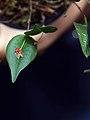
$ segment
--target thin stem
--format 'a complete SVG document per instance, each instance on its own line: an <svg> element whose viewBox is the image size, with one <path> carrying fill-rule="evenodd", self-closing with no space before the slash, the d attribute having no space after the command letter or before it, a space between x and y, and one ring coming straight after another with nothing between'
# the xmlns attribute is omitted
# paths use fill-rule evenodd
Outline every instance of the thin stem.
<svg viewBox="0 0 90 120"><path fill-rule="evenodd" d="M26 41L26 39L24 39L22 44L20 48L22 50L23 47Z"/></svg>
<svg viewBox="0 0 90 120"><path fill-rule="evenodd" d="M81 9L76 2L73 1L73 3L79 10L84 17L85 15Z"/></svg>
<svg viewBox="0 0 90 120"><path fill-rule="evenodd" d="M85 25L88 25L87 18L85 14L84 16L84 21Z"/></svg>
<svg viewBox="0 0 90 120"><path fill-rule="evenodd" d="M29 16L28 21L27 30L29 30L31 22L32 12L32 0L30 0L28 1L29 5Z"/></svg>
<svg viewBox="0 0 90 120"><path fill-rule="evenodd" d="M46 20L44 13L42 11L41 15L42 19L42 21L41 21L44 26L45 23L45 18Z"/></svg>
<svg viewBox="0 0 90 120"><path fill-rule="evenodd" d="M67 0L64 0L65 8L64 17L68 16L67 15L66 13L67 11Z"/></svg>
<svg viewBox="0 0 90 120"><path fill-rule="evenodd" d="M13 17L9 19L4 21L0 21L2 23L9 23L16 19L16 18L21 16L22 14L21 10L19 13L14 15Z"/></svg>
<svg viewBox="0 0 90 120"><path fill-rule="evenodd" d="M32 11L32 0L30 0L28 1L29 5L29 16L28 20L27 31L29 30L31 21ZM21 49L22 49L26 41L26 39L24 39L22 44L20 48Z"/></svg>
<svg viewBox="0 0 90 120"><path fill-rule="evenodd" d="M38 38L38 42L42 39L43 35L43 31L39 39Z"/></svg>
<svg viewBox="0 0 90 120"><path fill-rule="evenodd" d="M84 17L84 21L85 25L87 25L87 23L88 25L86 16L81 9L76 2L73 1L73 3L79 10L83 16Z"/></svg>
<svg viewBox="0 0 90 120"><path fill-rule="evenodd" d="M65 8L67 11L67 0L64 0Z"/></svg>
<svg viewBox="0 0 90 120"><path fill-rule="evenodd" d="M43 35L43 32L42 32L40 37L36 42L35 40L34 45L38 45L36 44L40 42L39 41L42 39Z"/></svg>

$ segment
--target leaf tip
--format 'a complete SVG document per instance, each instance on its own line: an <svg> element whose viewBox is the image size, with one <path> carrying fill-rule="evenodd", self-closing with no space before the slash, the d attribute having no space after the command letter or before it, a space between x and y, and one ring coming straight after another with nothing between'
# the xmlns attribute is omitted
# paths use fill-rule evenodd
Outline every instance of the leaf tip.
<svg viewBox="0 0 90 120"><path fill-rule="evenodd" d="M89 73L90 75L90 69L87 69L82 72L84 73Z"/></svg>
<svg viewBox="0 0 90 120"><path fill-rule="evenodd" d="M12 83L14 84L17 78L12 78Z"/></svg>

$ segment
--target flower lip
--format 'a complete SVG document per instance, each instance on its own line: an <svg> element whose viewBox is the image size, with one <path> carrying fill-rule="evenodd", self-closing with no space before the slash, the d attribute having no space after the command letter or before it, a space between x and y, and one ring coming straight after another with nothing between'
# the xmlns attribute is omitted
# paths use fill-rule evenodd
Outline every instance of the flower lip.
<svg viewBox="0 0 90 120"><path fill-rule="evenodd" d="M20 48L16 48L15 51L16 58L20 59L18 58L23 57L23 53L21 49Z"/></svg>

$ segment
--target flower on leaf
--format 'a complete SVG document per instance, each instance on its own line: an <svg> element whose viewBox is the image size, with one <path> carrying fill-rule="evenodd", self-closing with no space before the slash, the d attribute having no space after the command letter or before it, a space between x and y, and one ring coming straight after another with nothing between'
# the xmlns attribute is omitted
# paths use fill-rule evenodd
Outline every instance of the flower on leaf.
<svg viewBox="0 0 90 120"><path fill-rule="evenodd" d="M20 48L16 48L15 53L17 59L20 59L18 58L23 57L23 53L21 49Z"/></svg>

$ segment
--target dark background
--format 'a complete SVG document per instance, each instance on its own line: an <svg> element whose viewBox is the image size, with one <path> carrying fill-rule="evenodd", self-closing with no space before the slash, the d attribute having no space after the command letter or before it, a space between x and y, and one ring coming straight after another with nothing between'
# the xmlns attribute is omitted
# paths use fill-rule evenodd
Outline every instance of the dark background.
<svg viewBox="0 0 90 120"><path fill-rule="evenodd" d="M89 110L90 102L90 75L88 74L84 74L83 71L85 69L90 68L90 58L86 59L82 53L78 39L73 38L72 36L72 32L74 28L73 28L69 30L53 45L41 56L37 56L37 58L26 68L22 71L14 85L11 83L11 79L10 72L8 65L5 63L0 63L0 120L52 120L90 120L90 108Z"/></svg>

